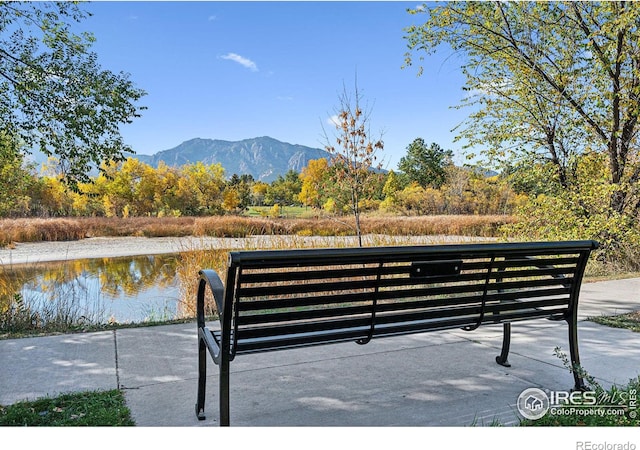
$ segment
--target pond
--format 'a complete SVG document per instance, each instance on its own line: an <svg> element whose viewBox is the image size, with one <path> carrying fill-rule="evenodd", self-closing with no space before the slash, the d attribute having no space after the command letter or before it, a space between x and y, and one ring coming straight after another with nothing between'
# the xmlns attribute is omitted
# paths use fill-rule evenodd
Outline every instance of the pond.
<svg viewBox="0 0 640 450"><path fill-rule="evenodd" d="M122 323L168 320L180 317L181 311L180 291L176 268L180 256L176 254L155 255L71 260L71 261L0 266L0 303L19 293L26 305L43 315L70 314L77 320L98 324L113 322Z"/></svg>

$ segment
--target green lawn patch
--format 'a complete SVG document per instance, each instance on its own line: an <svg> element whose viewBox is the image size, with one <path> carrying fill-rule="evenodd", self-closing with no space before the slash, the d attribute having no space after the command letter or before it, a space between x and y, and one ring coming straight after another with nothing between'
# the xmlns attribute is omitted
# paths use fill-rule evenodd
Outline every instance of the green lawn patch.
<svg viewBox="0 0 640 450"><path fill-rule="evenodd" d="M108 391L89 391L80 393L66 394L53 398L47 397L33 401L19 402L9 406L0 406L0 426L42 426L46 427L79 426L134 426L130 411L126 405L123 393L119 390L110 390Z"/></svg>
<svg viewBox="0 0 640 450"><path fill-rule="evenodd" d="M603 316L593 317L588 320L607 326L618 328L628 329L635 332L640 332L640 311L635 311L635 312L624 314L612 316Z"/></svg>
<svg viewBox="0 0 640 450"><path fill-rule="evenodd" d="M289 218L299 218L304 215L309 213L310 208L302 206L280 206L280 217ZM245 213L246 216L253 217L269 217L272 212L272 206L251 206Z"/></svg>

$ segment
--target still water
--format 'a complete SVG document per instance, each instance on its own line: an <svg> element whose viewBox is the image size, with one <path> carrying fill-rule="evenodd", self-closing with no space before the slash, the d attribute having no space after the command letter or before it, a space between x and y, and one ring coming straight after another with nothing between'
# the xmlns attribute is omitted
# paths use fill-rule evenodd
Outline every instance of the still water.
<svg viewBox="0 0 640 450"><path fill-rule="evenodd" d="M6 266L0 267L0 290L5 298L7 293L11 295L19 293L26 304L37 311L63 311L88 322L101 324L111 322L126 323L153 320L169 320L179 317L181 313L180 289L176 269L179 255L175 254L85 259L60 262Z"/></svg>

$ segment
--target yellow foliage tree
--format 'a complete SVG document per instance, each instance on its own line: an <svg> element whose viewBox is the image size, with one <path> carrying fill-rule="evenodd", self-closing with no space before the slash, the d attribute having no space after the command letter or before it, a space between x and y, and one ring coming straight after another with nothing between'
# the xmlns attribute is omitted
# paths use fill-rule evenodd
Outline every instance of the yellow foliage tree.
<svg viewBox="0 0 640 450"><path fill-rule="evenodd" d="M302 182L301 192L298 196L299 201L308 206L315 208L320 208L322 205L322 199L321 192L328 173L328 161L325 157L320 159L310 160L305 168L303 168L299 176Z"/></svg>

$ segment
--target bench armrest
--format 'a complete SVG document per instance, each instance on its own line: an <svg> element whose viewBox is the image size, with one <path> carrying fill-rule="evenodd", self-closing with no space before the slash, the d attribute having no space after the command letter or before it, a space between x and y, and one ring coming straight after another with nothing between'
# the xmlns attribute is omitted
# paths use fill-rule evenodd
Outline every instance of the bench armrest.
<svg viewBox="0 0 640 450"><path fill-rule="evenodd" d="M202 270L199 272L200 278L197 299L197 315L198 327L200 328L205 326L204 304L204 299L207 286L209 286L214 298L219 316L221 316L224 310L224 286L218 274L213 270Z"/></svg>

